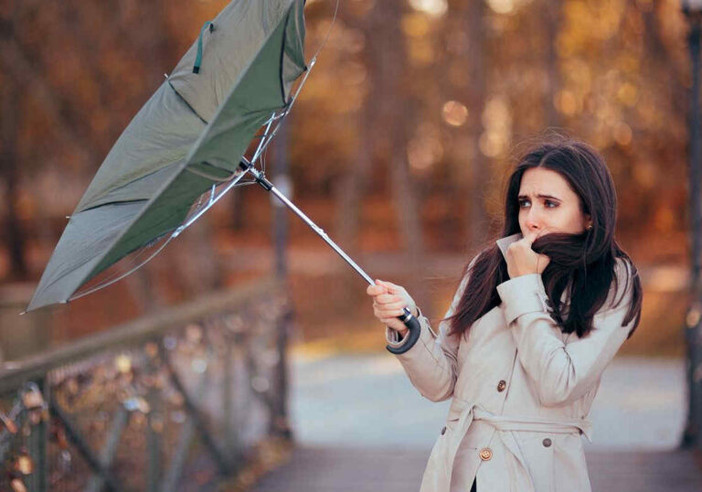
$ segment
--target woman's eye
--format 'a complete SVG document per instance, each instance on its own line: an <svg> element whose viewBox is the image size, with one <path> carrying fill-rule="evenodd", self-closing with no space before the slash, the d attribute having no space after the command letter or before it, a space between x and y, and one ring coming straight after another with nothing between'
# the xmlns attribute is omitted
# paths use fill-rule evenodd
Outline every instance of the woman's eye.
<svg viewBox="0 0 702 492"><path fill-rule="evenodd" d="M555 208L559 206L560 205L556 202L551 200L544 200L544 204L545 208ZM523 199L518 201L519 206L520 208L524 208L530 205L530 201L525 199Z"/></svg>

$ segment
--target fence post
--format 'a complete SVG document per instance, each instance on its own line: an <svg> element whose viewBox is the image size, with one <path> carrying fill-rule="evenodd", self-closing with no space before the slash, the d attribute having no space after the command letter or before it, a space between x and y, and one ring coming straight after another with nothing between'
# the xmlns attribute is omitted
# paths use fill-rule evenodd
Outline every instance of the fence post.
<svg viewBox="0 0 702 492"><path fill-rule="evenodd" d="M161 392L157 385L158 369L158 345L162 340L156 339L147 345L147 369L150 382L147 397L147 401L150 408L147 417L146 442L147 464L147 492L158 492L161 481L161 447L164 424L163 405Z"/></svg>
<svg viewBox="0 0 702 492"><path fill-rule="evenodd" d="M292 433L288 420L288 398L287 357L288 339L292 326L293 310L289 290L289 272L287 254L287 248L289 244L289 231L287 209L277 200L273 199L274 229L273 233L275 240L275 276L283 284L285 300L284 311L278 320L276 330L276 348L279 355L278 362L274 376L276 380L274 386L277 390L273 398L273 413L268 431L273 435L291 439ZM274 178L279 189L291 199L293 189L289 174L288 144L289 122L283 121L279 130L278 138L274 142L274 155L273 166Z"/></svg>
<svg viewBox="0 0 702 492"><path fill-rule="evenodd" d="M31 426L31 432L28 438L28 449L29 455L33 463L33 471L27 478L27 487L30 492L46 492L48 489L48 461L47 456L49 419L46 411L42 410L41 418L39 422ZM50 397L49 392L50 388L46 376L35 381L42 395L44 402L48 402Z"/></svg>

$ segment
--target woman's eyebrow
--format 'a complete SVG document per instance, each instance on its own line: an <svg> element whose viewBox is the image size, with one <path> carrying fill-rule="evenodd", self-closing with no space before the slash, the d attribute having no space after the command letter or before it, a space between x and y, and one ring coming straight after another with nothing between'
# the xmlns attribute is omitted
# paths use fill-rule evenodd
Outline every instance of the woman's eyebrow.
<svg viewBox="0 0 702 492"><path fill-rule="evenodd" d="M557 197L551 195L543 194L538 194L537 197L538 198L552 199L557 201L561 201L561 199ZM519 195L518 198L519 199L529 198L529 196L527 195Z"/></svg>

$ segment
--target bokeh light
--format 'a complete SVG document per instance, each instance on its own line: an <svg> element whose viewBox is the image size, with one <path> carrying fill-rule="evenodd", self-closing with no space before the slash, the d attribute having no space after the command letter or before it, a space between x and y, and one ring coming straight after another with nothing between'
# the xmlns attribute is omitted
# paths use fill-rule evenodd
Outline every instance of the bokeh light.
<svg viewBox="0 0 702 492"><path fill-rule="evenodd" d="M495 12L499 14L508 14L513 12L515 8L515 4L514 0L488 0L487 3L490 8Z"/></svg>
<svg viewBox="0 0 702 492"><path fill-rule="evenodd" d="M411 7L418 11L420 11L434 17L441 17L446 13L448 9L448 5L447 0L408 0Z"/></svg>
<svg viewBox="0 0 702 492"><path fill-rule="evenodd" d="M469 113L467 107L463 104L454 100L444 103L442 110L442 117L447 124L457 127L464 125L467 119Z"/></svg>

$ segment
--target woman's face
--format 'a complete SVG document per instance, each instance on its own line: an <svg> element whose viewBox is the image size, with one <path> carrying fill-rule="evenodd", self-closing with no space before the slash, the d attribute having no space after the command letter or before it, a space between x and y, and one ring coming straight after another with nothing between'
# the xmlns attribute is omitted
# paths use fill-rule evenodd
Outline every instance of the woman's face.
<svg viewBox="0 0 702 492"><path fill-rule="evenodd" d="M556 172L542 167L528 168L522 176L518 197L519 205L519 224L523 235L534 239L542 234L557 232L576 234L583 233L590 222L590 216L581 211L578 195L571 188L565 178Z"/></svg>

